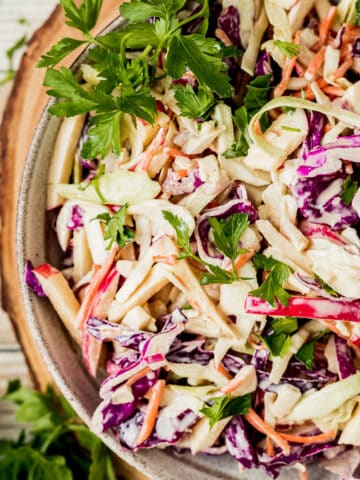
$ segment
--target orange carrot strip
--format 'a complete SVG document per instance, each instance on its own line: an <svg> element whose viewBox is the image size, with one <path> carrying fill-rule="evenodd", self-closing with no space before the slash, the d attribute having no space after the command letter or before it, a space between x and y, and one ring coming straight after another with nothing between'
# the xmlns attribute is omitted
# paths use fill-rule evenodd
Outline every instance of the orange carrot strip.
<svg viewBox="0 0 360 480"><path fill-rule="evenodd" d="M115 257L119 250L119 246L114 243L104 263L100 267L93 275L90 282L89 286L87 287L84 299L82 303L76 319L76 324L78 329L81 330L83 329L87 320L96 294L102 282L106 276L109 272L113 264Z"/></svg>
<svg viewBox="0 0 360 480"><path fill-rule="evenodd" d="M342 78L350 67L351 69L353 62L352 58L349 58L343 62L341 66L334 71L333 76L336 79Z"/></svg>
<svg viewBox="0 0 360 480"><path fill-rule="evenodd" d="M221 392L225 394L231 393L232 392L238 388L246 379L244 378L239 378L233 377L230 381L229 383L228 383L220 389Z"/></svg>
<svg viewBox="0 0 360 480"><path fill-rule="evenodd" d="M345 93L345 92L342 88L329 85L330 86L325 87L323 90L326 94L335 96L340 97L344 95Z"/></svg>
<svg viewBox="0 0 360 480"><path fill-rule="evenodd" d="M244 417L250 425L252 425L255 429L271 438L273 442L277 444L286 454L290 454L290 447L287 441L277 432L260 417L254 410L250 408L247 414L244 415Z"/></svg>
<svg viewBox="0 0 360 480"><path fill-rule="evenodd" d="M255 253L255 251L253 247L248 247L248 252L241 254L238 256L235 262L235 266L236 270L239 270L243 265L244 267L245 263L253 257Z"/></svg>
<svg viewBox="0 0 360 480"><path fill-rule="evenodd" d="M135 171L147 171L151 164L152 160L155 155L164 144L165 142L168 129L162 126L150 144L147 148L142 154L141 159L135 168Z"/></svg>
<svg viewBox="0 0 360 480"><path fill-rule="evenodd" d="M155 425L161 400L165 387L165 380L158 380L151 390L149 401L143 423L141 429L137 438L135 442L135 447L141 444L150 437Z"/></svg>
<svg viewBox="0 0 360 480"><path fill-rule="evenodd" d="M290 442L296 443L307 444L319 443L333 440L336 437L337 431L335 429L328 431L328 432L317 435L309 436L303 436L299 435L282 433L280 434L282 438Z"/></svg>
<svg viewBox="0 0 360 480"><path fill-rule="evenodd" d="M314 55L307 68L304 75L307 80L312 80L316 74L320 71L320 67L324 61L325 57L326 46L322 46L320 50Z"/></svg>
<svg viewBox="0 0 360 480"><path fill-rule="evenodd" d="M164 147L163 152L171 157L182 156L191 158L190 157L190 155L178 149L170 147Z"/></svg>
<svg viewBox="0 0 360 480"><path fill-rule="evenodd" d="M273 457L275 456L275 452L273 444L271 439L268 435L266 438L266 450L269 457Z"/></svg>
<svg viewBox="0 0 360 480"><path fill-rule="evenodd" d="M233 44L229 37L222 29L218 28L215 31L215 36L224 43L225 46L232 46Z"/></svg>
<svg viewBox="0 0 360 480"><path fill-rule="evenodd" d="M280 82L274 90L274 97L279 97L284 93L286 89L297 60L297 56L286 59L285 65L282 71L282 78ZM299 30L295 35L293 44L298 45L300 41L301 31Z"/></svg>
<svg viewBox="0 0 360 480"><path fill-rule="evenodd" d="M327 122L324 127L323 130L324 135L326 133L330 130L331 130L332 127L330 123L328 122Z"/></svg>
<svg viewBox="0 0 360 480"><path fill-rule="evenodd" d="M332 6L325 17L321 22L319 26L319 35L320 39L323 44L326 42L329 32L335 18L337 12L337 8L336 6Z"/></svg>
<svg viewBox="0 0 360 480"><path fill-rule="evenodd" d="M151 372L151 369L147 366L135 374L130 378L126 381L125 385L127 386L131 386L132 385L137 381L146 375Z"/></svg>
<svg viewBox="0 0 360 480"><path fill-rule="evenodd" d="M216 368L216 370L230 380L233 378L232 374L220 363Z"/></svg>
<svg viewBox="0 0 360 480"><path fill-rule="evenodd" d="M189 172L187 169L182 169L180 170L176 170L176 172L179 177L179 178L183 178L187 176Z"/></svg>
<svg viewBox="0 0 360 480"><path fill-rule="evenodd" d="M308 480L308 473L306 469L303 471L299 471L300 480Z"/></svg>

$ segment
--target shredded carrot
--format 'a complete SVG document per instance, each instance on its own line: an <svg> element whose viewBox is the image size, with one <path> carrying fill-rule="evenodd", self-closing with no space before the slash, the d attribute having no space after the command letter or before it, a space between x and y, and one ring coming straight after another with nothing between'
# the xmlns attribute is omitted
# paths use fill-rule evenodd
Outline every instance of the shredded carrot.
<svg viewBox="0 0 360 480"><path fill-rule="evenodd" d="M324 127L323 130L323 132L324 134L331 130L332 127L330 123L328 122L327 122Z"/></svg>
<svg viewBox="0 0 360 480"><path fill-rule="evenodd" d="M280 434L282 438L290 442L297 443L306 444L323 443L321 442L331 441L335 439L337 433L336 429L329 431L328 432L317 435L309 436L303 436L299 435L289 434L282 433Z"/></svg>
<svg viewBox="0 0 360 480"><path fill-rule="evenodd" d="M274 97L279 97L284 93L286 89L297 60L297 56L293 56L292 58L287 58L284 67L282 71L282 78L280 82L274 90ZM297 45L299 44L301 35L300 29L295 35L293 44Z"/></svg>
<svg viewBox="0 0 360 480"><path fill-rule="evenodd" d="M336 326L335 326L333 321L321 320L320 320L322 324L323 324L330 330L335 333L342 338L348 340L348 337L344 336Z"/></svg>
<svg viewBox="0 0 360 480"><path fill-rule="evenodd" d="M320 50L315 54L314 55L307 68L304 75L307 80L311 81L318 73L324 61L326 48L325 46L322 46Z"/></svg>
<svg viewBox="0 0 360 480"><path fill-rule="evenodd" d="M153 261L170 265L174 265L178 257L176 256L178 255L171 255L165 256L157 255L152 257Z"/></svg>
<svg viewBox="0 0 360 480"><path fill-rule="evenodd" d="M183 178L187 176L189 172L187 169L184 169L180 170L176 170L176 172L179 178Z"/></svg>
<svg viewBox="0 0 360 480"><path fill-rule="evenodd" d="M308 473L305 467L304 466L305 470L301 471L299 471L300 480L308 480Z"/></svg>
<svg viewBox="0 0 360 480"><path fill-rule="evenodd" d="M171 157L182 156L190 158L190 155L178 149L169 147L164 147L163 152Z"/></svg>
<svg viewBox="0 0 360 480"><path fill-rule="evenodd" d="M338 79L343 77L347 71L348 70L352 67L353 61L352 57L344 61L339 68L336 69L332 75L334 79Z"/></svg>
<svg viewBox="0 0 360 480"><path fill-rule="evenodd" d="M296 92L292 95L298 98L302 98L303 94L305 98L307 100L314 100L315 96L310 86L309 84L303 91ZM323 89L324 87L328 86L328 83L321 77L316 80L316 84L317 84L319 88Z"/></svg>
<svg viewBox="0 0 360 480"><path fill-rule="evenodd" d="M222 29L218 28L215 31L215 36L226 46L232 46L233 44L229 37Z"/></svg>
<svg viewBox="0 0 360 480"><path fill-rule="evenodd" d="M266 450L269 457L273 457L275 456L275 452L273 444L271 439L268 435L266 438Z"/></svg>
<svg viewBox="0 0 360 480"><path fill-rule="evenodd" d="M158 132L150 144L147 148L142 154L140 160L135 167L135 171L147 171L149 168L152 160L154 156L163 145L164 145L168 129L169 128L162 127Z"/></svg>
<svg viewBox="0 0 360 480"><path fill-rule="evenodd" d="M345 92L342 88L329 85L330 86L325 87L323 90L326 94L336 96L336 97L340 97L344 95L345 93Z"/></svg>
<svg viewBox="0 0 360 480"><path fill-rule="evenodd" d="M113 244L109 253L103 264L99 268L95 270L89 285L86 290L85 295L76 319L76 324L78 329L81 330L83 329L88 318L94 300L97 292L102 282L106 276L110 271L114 261L115 257L119 250L119 246L117 244Z"/></svg>
<svg viewBox="0 0 360 480"><path fill-rule="evenodd" d="M290 447L287 441L277 432L258 415L254 410L250 408L247 414L244 415L244 417L248 423L254 427L255 429L271 438L273 442L279 446L286 454L290 454Z"/></svg>
<svg viewBox="0 0 360 480"><path fill-rule="evenodd" d="M236 260L235 265L236 270L238 270L245 265L245 263L253 257L255 253L255 251L253 247L248 247L248 252L244 253L239 255Z"/></svg>
<svg viewBox="0 0 360 480"><path fill-rule="evenodd" d="M127 380L125 384L126 386L130 386L134 384L137 381L152 371L151 370L148 366L146 366Z"/></svg>
<svg viewBox="0 0 360 480"><path fill-rule="evenodd" d="M243 382L244 384L245 379L244 377L236 378L236 375L235 377L231 379L229 383L228 383L220 389L222 393L227 394L232 392L238 388Z"/></svg>
<svg viewBox="0 0 360 480"><path fill-rule="evenodd" d="M325 43L328 37L330 29L334 21L335 17L337 13L337 8L336 6L332 6L325 17L321 22L319 26L319 35L320 39L323 44Z"/></svg>
<svg viewBox="0 0 360 480"><path fill-rule="evenodd" d="M217 367L216 365L216 370L230 380L234 378L233 377L231 373L220 363Z"/></svg>
<svg viewBox="0 0 360 480"><path fill-rule="evenodd" d="M151 390L149 401L143 423L141 429L137 438L135 442L135 447L141 444L149 438L154 428L156 421L160 404L166 384L165 380L158 380Z"/></svg>
<svg viewBox="0 0 360 480"><path fill-rule="evenodd" d="M300 78L304 76L304 70L302 66L297 62L295 64L295 69L297 74Z"/></svg>

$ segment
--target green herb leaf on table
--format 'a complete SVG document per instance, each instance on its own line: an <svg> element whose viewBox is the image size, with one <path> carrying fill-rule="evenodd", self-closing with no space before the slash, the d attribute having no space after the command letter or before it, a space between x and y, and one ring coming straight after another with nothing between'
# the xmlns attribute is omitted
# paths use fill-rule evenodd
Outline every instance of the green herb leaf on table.
<svg viewBox="0 0 360 480"><path fill-rule="evenodd" d="M130 228L126 226L126 212L127 206L125 203L120 209L120 210L113 215L106 213L100 214L95 218L103 221L105 226L104 237L105 240L110 240L110 242L106 249L110 249L114 242L121 247L125 246L133 240L135 236L135 234Z"/></svg>
<svg viewBox="0 0 360 480"><path fill-rule="evenodd" d="M1 86L14 79L16 71L15 72L14 58L15 54L25 46L27 39L26 34L15 41L15 42L5 53L6 57L8 61L8 67L7 71L4 76L0 80L0 86Z"/></svg>
<svg viewBox="0 0 360 480"><path fill-rule="evenodd" d="M9 382L7 393L1 399L14 402L19 405L16 416L18 422L32 424L31 431L27 429L27 434L23 431L16 441L0 440L0 480L15 480L21 478L44 480L52 479L57 480L89 479L94 480L115 480L116 476L109 451L93 433L85 425L81 424L75 413L64 397L55 393L50 387L43 393L22 387L19 381ZM95 477L92 472L96 473Z"/></svg>
<svg viewBox="0 0 360 480"><path fill-rule="evenodd" d="M300 51L300 46L292 43L290 42L278 40L274 40L274 43L277 48L284 54L289 58L291 58L298 55Z"/></svg>
<svg viewBox="0 0 360 480"><path fill-rule="evenodd" d="M271 257L267 257L262 254L256 254L253 259L256 268L269 272L266 278L260 286L260 287L250 292L252 296L260 297L268 302L271 306L276 307L278 301L283 305L288 305L289 299L292 296L283 288L283 284L288 280L290 274L293 273L293 269L282 262L276 260Z"/></svg>
<svg viewBox="0 0 360 480"><path fill-rule="evenodd" d="M219 421L225 418L232 416L242 415L248 413L248 411L252 406L252 398L251 394L247 394L242 396L232 397L230 393L226 395L221 397L210 398L208 402L212 402L212 404L205 403L203 407L199 411L205 415L209 420L210 430Z"/></svg>
<svg viewBox="0 0 360 480"><path fill-rule="evenodd" d="M209 88L200 85L197 94L194 90L188 83L186 86L182 85L175 85L174 88L175 93L174 96L178 106L180 108L182 116L194 119L199 119L206 120L209 116L216 104L214 96Z"/></svg>
<svg viewBox="0 0 360 480"><path fill-rule="evenodd" d="M353 181L350 175L348 175L343 184L341 190L340 197L346 205L350 205L357 191L359 186L359 182L356 180Z"/></svg>

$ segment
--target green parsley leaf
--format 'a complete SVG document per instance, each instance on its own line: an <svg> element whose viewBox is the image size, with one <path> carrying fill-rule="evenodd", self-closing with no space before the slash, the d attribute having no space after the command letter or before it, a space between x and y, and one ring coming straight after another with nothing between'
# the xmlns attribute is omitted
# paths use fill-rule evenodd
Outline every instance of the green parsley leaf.
<svg viewBox="0 0 360 480"><path fill-rule="evenodd" d="M100 214L95 218L100 220L105 223L104 240L111 240L107 247L108 251L114 243L117 243L120 247L124 247L134 239L135 233L125 224L126 220L126 212L127 206L125 203L120 209L120 210L113 215L106 213Z"/></svg>
<svg viewBox="0 0 360 480"><path fill-rule="evenodd" d="M123 41L125 36L127 37L126 42L126 47L135 50L144 50L149 44L153 47L157 47L160 41L159 37L155 34L155 26L151 23L141 23L137 24L130 24L118 31L110 32L107 34L100 37L98 41L106 48L110 48L118 51L120 46Z"/></svg>
<svg viewBox="0 0 360 480"><path fill-rule="evenodd" d="M216 104L214 96L209 88L200 85L197 94L194 90L188 83L186 86L182 85L175 85L174 87L175 97L177 104L181 111L182 116L194 119L201 119L206 120L209 116Z"/></svg>
<svg viewBox="0 0 360 480"><path fill-rule="evenodd" d="M238 256L242 253L247 252L247 249L243 249L239 248L240 239L250 224L247 214L240 213L236 213L225 219L218 220L217 218L208 217L208 221L212 229L216 246L225 256L231 259L233 267Z"/></svg>
<svg viewBox="0 0 360 480"><path fill-rule="evenodd" d="M306 368L312 372L313 368L315 349L316 342L322 338L329 330L325 330L314 336L312 340L304 344L298 351L294 357L302 363L303 363Z"/></svg>
<svg viewBox="0 0 360 480"><path fill-rule="evenodd" d="M121 111L104 113L93 116L89 122L88 139L84 144L81 151L82 158L91 159L99 157L105 158L111 148L116 155L119 155L121 151L120 138L120 131Z"/></svg>
<svg viewBox="0 0 360 480"><path fill-rule="evenodd" d="M201 273L200 284L203 285L218 283L230 284L238 280L246 280L242 277L239 277L234 266L232 271L227 271L216 265L210 264L202 260L191 251L189 230L187 224L179 217L168 211L162 211L163 217L172 225L176 232L177 236L177 243L181 250L179 254L179 259L189 258L207 267L208 272ZM217 234L214 232L215 243L216 242L229 253L233 254L238 253L242 253L243 249L238 248L239 241L235 241L242 236L246 222L243 216L240 223L236 223L236 217L233 221L231 216L228 221L223 224L214 223ZM230 236L234 234L234 239Z"/></svg>
<svg viewBox="0 0 360 480"><path fill-rule="evenodd" d="M95 25L99 16L102 5L102 0L83 0L79 7L75 3L73 0L59 0L64 12L67 19L66 24L74 28L79 30L84 33L88 33Z"/></svg>
<svg viewBox="0 0 360 480"><path fill-rule="evenodd" d="M337 292L328 284L320 277L316 274L315 273L315 278L316 280L325 291L329 294L334 297L338 297L341 295Z"/></svg>
<svg viewBox="0 0 360 480"><path fill-rule="evenodd" d="M260 286L260 287L250 292L253 296L260 297L268 302L274 309L279 301L282 305L288 305L288 302L291 295L283 289L283 285L287 280L290 274L293 273L293 269L289 266L281 262L276 260L271 257L267 257L262 254L256 254L253 259L256 268L264 270L269 272L264 282Z"/></svg>
<svg viewBox="0 0 360 480"><path fill-rule="evenodd" d="M179 258L192 258L196 260L201 261L192 253L190 245L190 234L188 226L180 217L176 215L169 211L162 211L162 214L165 220L167 220L174 229L176 233L177 237L177 244L182 250L179 254Z"/></svg>
<svg viewBox="0 0 360 480"><path fill-rule="evenodd" d="M169 75L175 78L180 78L185 72L187 66L192 71L197 78L200 84L206 85L221 97L231 97L233 90L230 83L230 79L226 73L226 66L222 61L220 44L213 39L196 34L184 36L173 36L168 45L168 51L165 65Z"/></svg>
<svg viewBox="0 0 360 480"><path fill-rule="evenodd" d="M341 190L340 197L346 205L350 205L358 189L359 185L358 180L352 181L351 175L348 175L343 184Z"/></svg>
<svg viewBox="0 0 360 480"><path fill-rule="evenodd" d="M186 0L132 0L131 2L122 4L120 7L120 12L129 23L132 24L146 21L150 17L157 17L167 20L185 5Z"/></svg>
<svg viewBox="0 0 360 480"><path fill-rule="evenodd" d="M234 158L248 155L247 154L251 141L248 131L248 124L252 117L267 103L270 91L271 90L270 83L272 75L268 74L266 75L261 75L252 80L247 87L247 92L244 98L244 105L236 110L233 119L239 131L239 135L237 141L225 152L224 156L227 158ZM269 119L267 114L262 116L261 123L262 130L265 130L269 125Z"/></svg>
<svg viewBox="0 0 360 480"><path fill-rule="evenodd" d="M45 54L41 58L39 62L37 63L37 67L41 68L42 67L52 67L56 65L71 52L81 45L86 42L82 40L78 40L71 38L64 38L56 44Z"/></svg>
<svg viewBox="0 0 360 480"><path fill-rule="evenodd" d="M274 357L280 356L282 358L287 354L291 346L291 336L284 333L274 334L266 336L262 336L261 338L267 346Z"/></svg>
<svg viewBox="0 0 360 480"><path fill-rule="evenodd" d="M278 318L273 318L272 321L272 327L275 333L278 334L284 333L289 334L291 334L298 330L298 322L297 318L291 317L280 317Z"/></svg>
<svg viewBox="0 0 360 480"><path fill-rule="evenodd" d="M289 58L291 58L298 55L300 51L300 46L289 42L277 40L274 40L274 43L277 48L284 54Z"/></svg>
<svg viewBox="0 0 360 480"><path fill-rule="evenodd" d="M252 398L251 394L248 394L236 397L231 397L231 393L221 397L216 397L208 400L213 403L209 406L206 402L204 405L199 411L204 414L205 417L209 418L210 430L219 421L230 416L245 415L252 406Z"/></svg>
<svg viewBox="0 0 360 480"><path fill-rule="evenodd" d="M355 3L355 9L356 13L355 20L355 24L356 26L360 26L360 0L356 0Z"/></svg>
<svg viewBox="0 0 360 480"><path fill-rule="evenodd" d="M272 324L273 333L269 335L261 337L261 338L267 346L273 356L279 356L282 358L287 354L291 346L291 338L290 334L294 333L298 328L298 322L296 318L290 317L285 317L281 318L276 318L272 319L271 326Z"/></svg>

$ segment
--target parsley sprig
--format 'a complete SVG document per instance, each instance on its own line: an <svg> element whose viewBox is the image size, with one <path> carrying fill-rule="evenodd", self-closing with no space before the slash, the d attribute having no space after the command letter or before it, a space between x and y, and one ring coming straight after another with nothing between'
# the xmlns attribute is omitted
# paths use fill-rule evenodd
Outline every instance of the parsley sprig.
<svg viewBox="0 0 360 480"><path fill-rule="evenodd" d="M288 352L291 346L291 334L297 331L298 327L298 322L296 318L292 317L284 317L280 318L273 318L271 324L273 332L269 335L263 336L261 338L268 348L273 356L277 356L284 357Z"/></svg>
<svg viewBox="0 0 360 480"><path fill-rule="evenodd" d="M239 53L235 48L230 51L214 39L205 37L208 25L209 9L208 0L202 1L202 8L195 14L179 20L177 14L185 6L185 0L133 0L120 6L120 12L128 22L127 26L118 32L113 32L102 37L95 38L90 34L98 19L103 0L83 0L78 7L73 0L60 0L68 25L80 31L82 35L81 39L66 37L52 47L39 61L38 66L48 68L45 78L44 85L50 88L48 94L60 100L49 109L51 114L59 116L71 116L83 113L95 112L90 121L89 140L83 145L82 154L84 158L104 158L111 149L115 154L120 155L120 129L122 112L126 112L153 124L157 113L155 99L150 93L150 85L156 74L159 55L165 53L164 73L175 79L180 78L188 68L193 72L199 84L199 89L197 94L185 86L185 90L176 89L185 115L206 118L215 104L214 93L221 97L230 97L233 91L223 58L230 55L235 55ZM64 66L57 70L55 66L76 48L89 43L94 47L89 52L89 58L99 75L99 83L91 90L80 85L72 72ZM203 19L197 33L183 36L182 27L198 18ZM140 49L133 59L128 57L127 49ZM148 18L154 18L153 23L149 23Z"/></svg>
<svg viewBox="0 0 360 480"><path fill-rule="evenodd" d="M241 156L246 156L251 142L248 130L248 126L251 118L267 103L271 87L270 88L270 83L272 75L269 74L265 75L259 75L247 85L247 92L244 98L244 105L236 110L233 118L239 132L238 140L225 152L225 158L233 158ZM269 121L267 115L264 115L261 120L261 126L264 131L268 127Z"/></svg>
<svg viewBox="0 0 360 480"><path fill-rule="evenodd" d="M210 430L219 421L227 417L241 415L248 413L248 411L252 406L252 398L251 394L244 395L235 397L231 397L231 393L220 397L216 397L209 399L199 411L204 414L205 417L209 418Z"/></svg>
<svg viewBox="0 0 360 480"><path fill-rule="evenodd" d="M294 357L302 363L303 363L307 370L311 371L313 370L315 353L315 348L317 341L321 339L321 338L330 331L325 330L320 332L314 336L311 340L303 345L298 351Z"/></svg>
<svg viewBox="0 0 360 480"><path fill-rule="evenodd" d="M283 288L283 284L288 280L289 276L294 270L289 266L271 257L267 257L262 254L257 254L253 257L253 261L256 268L269 272L265 280L260 286L260 287L250 292L253 296L260 297L268 302L271 306L276 307L278 301L283 305L288 305L289 299L292 296Z"/></svg>
<svg viewBox="0 0 360 480"><path fill-rule="evenodd" d="M99 480L116 480L116 475L109 450L102 443L77 417L75 413L64 397L56 394L50 387L44 394L21 386L19 381L9 382L8 391L1 399L14 402L19 406L16 413L16 420L20 423L28 423L27 432L22 431L17 440L0 440L0 480L6 480L22 478L41 480L71 480L76 479Z"/></svg>
<svg viewBox="0 0 360 480"><path fill-rule="evenodd" d="M134 239L135 234L130 228L126 226L126 212L127 206L125 203L113 216L108 213L104 213L97 215L96 219L101 220L104 224L105 228L104 233L104 240L110 240L107 249L109 250L114 243L118 244L120 247L124 247Z"/></svg>
<svg viewBox="0 0 360 480"><path fill-rule="evenodd" d="M208 218L209 223L213 230L214 239L217 249L232 261L232 271L225 270L216 265L213 265L201 259L192 252L190 244L190 233L187 224L178 216L168 211L163 211L163 216L173 227L177 235L177 243L180 248L179 259L188 258L205 266L209 271L201 274L200 283L204 285L216 283L222 283L229 284L239 280L244 280L245 278L238 275L235 264L236 258L241 254L249 250L239 248L240 239L249 224L248 214L235 214L226 219L219 220L211 217Z"/></svg>
<svg viewBox="0 0 360 480"><path fill-rule="evenodd" d="M209 116L217 102L213 94L209 88L205 86L199 86L197 94L191 85L187 84L186 86L182 85L175 85L174 88L175 93L174 96L181 111L182 116L194 119L206 120Z"/></svg>

